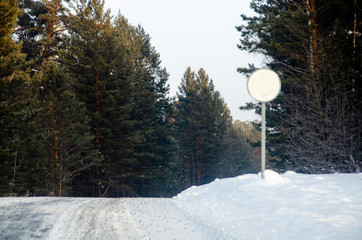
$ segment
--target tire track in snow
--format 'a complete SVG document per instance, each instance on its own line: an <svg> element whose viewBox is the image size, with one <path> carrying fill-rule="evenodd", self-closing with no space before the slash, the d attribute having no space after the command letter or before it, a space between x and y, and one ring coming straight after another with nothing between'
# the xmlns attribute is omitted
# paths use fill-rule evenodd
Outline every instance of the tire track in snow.
<svg viewBox="0 0 362 240"><path fill-rule="evenodd" d="M76 240L87 239L124 239L123 233L120 228L114 227L114 223L118 221L117 214L114 210L114 206L120 199L84 199L81 201L75 202L73 206L68 210L65 211L60 217L54 228L49 235L49 239L72 239Z"/></svg>
<svg viewBox="0 0 362 240"><path fill-rule="evenodd" d="M0 239L41 239L45 237L53 226L53 222L57 215L54 212L58 203L63 202L63 199L55 198L0 198Z"/></svg>
<svg viewBox="0 0 362 240"><path fill-rule="evenodd" d="M190 240L215 239L215 236L211 236L207 233L213 232L201 224L195 221L175 204L172 199L132 198L109 199L101 198L15 198L8 201L10 198L0 198L0 239L16 240L27 239L36 239L59 240L65 239L82 240L96 240L100 239L115 240Z"/></svg>
<svg viewBox="0 0 362 240"><path fill-rule="evenodd" d="M132 223L132 227L133 227L137 234L138 239L143 240L149 240L149 238L147 238L145 234L135 221L134 216L129 210L127 206L129 203L127 204L128 201L125 199L123 199L122 203L122 207L123 207L126 214L128 220Z"/></svg>

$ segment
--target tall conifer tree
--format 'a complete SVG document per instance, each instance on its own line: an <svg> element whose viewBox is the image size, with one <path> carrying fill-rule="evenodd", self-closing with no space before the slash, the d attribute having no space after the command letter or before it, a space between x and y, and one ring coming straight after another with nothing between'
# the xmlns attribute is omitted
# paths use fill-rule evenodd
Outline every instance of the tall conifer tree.
<svg viewBox="0 0 362 240"><path fill-rule="evenodd" d="M135 122L135 130L139 131L141 141L135 146L135 155L138 162L138 177L137 182L140 187L139 192L145 195L158 196L161 194L167 194L168 184L167 178L170 177L169 164L174 155L174 144L170 134L172 134L170 120L172 110L170 100L167 96L169 89L167 84L168 74L165 69L160 67L160 62L159 55L152 46L150 42L150 38L140 26L136 31L135 42L139 49L134 56L136 56L136 68L132 77L134 84L134 106L132 112L132 118Z"/></svg>
<svg viewBox="0 0 362 240"><path fill-rule="evenodd" d="M88 113L92 120L92 128L96 137L95 141L104 157L103 164L92 173L94 177L94 190L93 195L108 196L119 196L160 195L162 187L155 191L153 187L163 183L158 180L165 176L163 168L172 154L172 144L168 122L171 109L167 95L168 88L166 84L168 77L167 73L160 66L159 56L151 45L149 37L141 27L136 28L130 25L123 16L118 15L112 23L109 11L104 13L102 1L92 0L94 1L78 1L75 10L76 14L70 18L68 30L69 34L66 40L66 50L62 52L63 59L76 83L79 98L84 102Z"/></svg>
<svg viewBox="0 0 362 240"><path fill-rule="evenodd" d="M176 102L176 114L177 138L180 145L180 158L182 159L184 167L184 181L185 187L203 184L211 181L218 175L217 168L218 164L226 150L224 139L227 129L230 127L231 121L230 113L218 91L214 91L214 86L203 68L196 74L189 67L185 73L179 88L178 98Z"/></svg>
<svg viewBox="0 0 362 240"><path fill-rule="evenodd" d="M16 179L18 175L18 169L22 142L21 141L22 130L24 126L23 118L25 114L23 110L26 106L27 98L29 95L28 82L29 84L29 76L26 70L26 65L25 55L20 52L21 45L16 43L12 38L13 27L15 26L18 9L18 1L11 0L0 2L0 116L1 114L0 123L0 195L12 193L17 186Z"/></svg>
<svg viewBox="0 0 362 240"><path fill-rule="evenodd" d="M47 194L51 193L58 196L72 195L79 188L75 179L82 171L86 171L100 160L100 155L95 149L93 141L94 137L90 131L89 120L85 113L85 109L83 103L78 100L67 76L59 64L53 61L48 61L40 74L35 75L35 89L39 89L36 85L41 84L39 93L35 95L32 106L36 109L36 113L31 120L33 124L33 135L36 140L35 144L29 144L31 151L31 145L35 154L33 163L27 167L36 171L34 178L38 180L37 187L35 194Z"/></svg>

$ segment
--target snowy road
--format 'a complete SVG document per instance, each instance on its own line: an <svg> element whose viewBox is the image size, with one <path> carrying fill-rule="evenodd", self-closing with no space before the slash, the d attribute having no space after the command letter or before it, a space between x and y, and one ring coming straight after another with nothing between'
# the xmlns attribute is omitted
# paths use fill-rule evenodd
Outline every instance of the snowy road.
<svg viewBox="0 0 362 240"><path fill-rule="evenodd" d="M259 174L248 174L236 177L216 180L211 183L187 189L171 199L133 198L106 199L102 198L63 198L41 197L18 198L0 197L0 240L45 239L56 240L60 239L145 240L259 240L362 240L362 173L350 174L299 174L290 171L282 174L269 170L265 170L263 180Z"/></svg>
<svg viewBox="0 0 362 240"><path fill-rule="evenodd" d="M209 231L199 223L195 223L190 217L174 204L173 199L154 199L150 198L116 199L74 198L50 198L0 198L0 239L101 239L133 239L137 240L154 239L160 240L165 239L215 239L217 236L208 235Z"/></svg>

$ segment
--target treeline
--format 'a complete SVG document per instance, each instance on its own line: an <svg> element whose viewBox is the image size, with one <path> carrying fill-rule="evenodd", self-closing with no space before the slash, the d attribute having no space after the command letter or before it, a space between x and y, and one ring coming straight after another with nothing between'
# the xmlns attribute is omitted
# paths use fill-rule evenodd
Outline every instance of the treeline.
<svg viewBox="0 0 362 240"><path fill-rule="evenodd" d="M50 0L46 1L24 0L8 0L0 2L0 196L15 195L98 196L118 197L125 196L171 196L192 185L207 183L218 177L226 177L257 170L255 163L258 149L248 144L255 130L246 127L251 125L238 122L233 123L228 108L204 70L200 69L197 73L188 68L184 74L176 100L168 96L168 73L160 64L160 56L150 42L150 37L141 26L133 27L123 15L111 16L109 11L104 11L104 2L100 0L78 0L72 1Z"/></svg>
<svg viewBox="0 0 362 240"><path fill-rule="evenodd" d="M241 34L239 49L255 53L262 53L268 57L268 67L277 72L281 79L282 87L280 96L267 106L267 127L269 131L269 153L271 154L273 167L284 170L289 169L307 173L360 172L362 164L362 140L362 43L361 39L362 25L362 2L355 0L310 0L306 1L296 0L285 1L281 0L252 0L251 7L257 15L253 17L242 15L245 24L236 28ZM249 103L241 109L255 109L260 113L260 105ZM239 71L248 75L255 68L251 64L249 68L240 68Z"/></svg>

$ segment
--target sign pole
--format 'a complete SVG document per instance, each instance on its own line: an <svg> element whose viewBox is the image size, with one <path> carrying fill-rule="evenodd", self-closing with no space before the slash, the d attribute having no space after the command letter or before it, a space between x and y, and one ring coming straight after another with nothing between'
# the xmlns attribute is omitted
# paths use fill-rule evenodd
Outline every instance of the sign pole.
<svg viewBox="0 0 362 240"><path fill-rule="evenodd" d="M264 172L265 168L266 150L266 136L265 131L266 133L265 114L266 110L265 109L265 102L262 102L262 128L261 145L261 176L264 180Z"/></svg>
<svg viewBox="0 0 362 240"><path fill-rule="evenodd" d="M265 114L266 116L266 111L265 107L266 103L271 101L275 99L278 95L280 91L281 87L281 82L279 76L273 71L269 69L260 69L253 72L249 78L247 85L250 96L261 103L262 111L261 110L262 115L261 130L261 176L264 180L264 173L266 165L266 125L265 123L266 119Z"/></svg>

